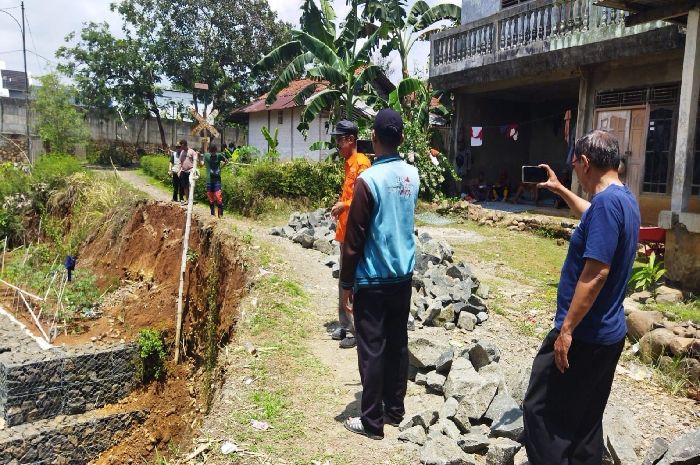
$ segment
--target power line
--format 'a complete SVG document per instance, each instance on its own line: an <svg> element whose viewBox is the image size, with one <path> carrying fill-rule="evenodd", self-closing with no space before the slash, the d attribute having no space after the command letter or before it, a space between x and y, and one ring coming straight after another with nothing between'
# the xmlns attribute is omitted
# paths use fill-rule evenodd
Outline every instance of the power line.
<svg viewBox="0 0 700 465"><path fill-rule="evenodd" d="M28 16L25 11L25 19L29 33L33 48L35 49L37 48L33 37L31 26L29 22ZM40 56L36 53L34 53L35 55L35 59L38 67L41 67L37 57ZM43 59L46 60L46 58Z"/></svg>

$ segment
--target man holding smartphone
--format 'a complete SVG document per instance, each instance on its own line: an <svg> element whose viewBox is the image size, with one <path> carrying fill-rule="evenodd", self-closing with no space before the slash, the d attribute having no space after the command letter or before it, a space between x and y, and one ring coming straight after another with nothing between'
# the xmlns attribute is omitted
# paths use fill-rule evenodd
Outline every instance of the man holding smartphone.
<svg viewBox="0 0 700 465"><path fill-rule="evenodd" d="M595 130L576 141L572 166L584 190L592 196L589 202L565 188L548 165L540 165L547 173L548 179L538 185L560 196L576 214L581 215L581 221L571 238L568 253L562 268L557 295L557 306L554 327L547 336L534 360L529 386L523 403L526 451L531 465L586 465L602 463L603 447L602 417L610 393L616 366L624 345L626 326L623 305L626 286L636 254L640 222L639 207L633 194L619 179L617 170L620 163L619 143L613 134L600 130Z"/></svg>

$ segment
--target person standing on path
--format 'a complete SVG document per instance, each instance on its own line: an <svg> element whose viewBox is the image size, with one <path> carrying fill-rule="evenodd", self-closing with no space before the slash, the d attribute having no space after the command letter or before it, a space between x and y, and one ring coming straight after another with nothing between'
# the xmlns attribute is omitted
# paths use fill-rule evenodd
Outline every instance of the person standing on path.
<svg viewBox="0 0 700 465"><path fill-rule="evenodd" d="M602 463L603 447L602 418L610 392L617 363L622 351L627 330L623 306L625 291L636 254L640 222L639 207L633 194L619 179L617 170L620 163L619 143L613 134L600 130L595 130L576 141L572 166L584 190L592 195L590 203L564 187L548 165L539 165L548 172L548 181L539 184L560 196L582 218L571 239L568 252L562 268L557 295L557 306L554 327L546 337L533 363L531 378L523 403L526 451L531 465L589 465Z"/></svg>
<svg viewBox="0 0 700 465"><path fill-rule="evenodd" d="M378 112L373 127L372 140L376 156L373 166L363 172L357 179L350 209L343 249L344 266L341 271L342 300L345 310L353 313L356 332L359 371L362 383L361 416L348 418L343 425L350 431L374 439L382 439L384 424L399 425L405 413L404 400L406 393L408 372L407 325L412 288L411 283L415 260L414 215L419 189L418 169L404 161L398 153L398 148L403 139L403 123L401 117L395 110L387 108Z"/></svg>
<svg viewBox="0 0 700 465"><path fill-rule="evenodd" d="M183 190L181 186L179 175L180 171L180 153L179 146L173 146L173 149L170 153L169 166L168 171L172 178L172 184L173 190L172 201L175 202L184 200L184 194Z"/></svg>
<svg viewBox="0 0 700 465"><path fill-rule="evenodd" d="M180 187L184 190L185 200L181 200L181 203L186 203L189 199L189 192L190 174L195 166L195 158L197 155L196 151L188 147L188 142L184 139L180 141Z"/></svg>
<svg viewBox="0 0 700 465"><path fill-rule="evenodd" d="M221 170L228 160L223 153L219 153L217 145L211 144L208 152L204 154L203 163L206 169L207 181L206 186L211 215L215 216L215 204L217 209L217 215L219 218L223 216L223 204L221 184Z"/></svg>
<svg viewBox="0 0 700 465"><path fill-rule="evenodd" d="M341 251L339 261L339 265L342 271L343 261L343 247L349 210L352 200L356 179L363 171L370 167L371 163L365 154L357 152L357 142L358 128L355 123L347 120L340 120L330 134L335 137L339 153L345 160L344 166L345 176L340 197L331 210L331 215L337 220L335 240L339 243ZM339 282L339 318L340 326L332 332L331 337L335 340L340 340L339 348L353 348L356 344L352 315L345 311L342 304L342 288Z"/></svg>

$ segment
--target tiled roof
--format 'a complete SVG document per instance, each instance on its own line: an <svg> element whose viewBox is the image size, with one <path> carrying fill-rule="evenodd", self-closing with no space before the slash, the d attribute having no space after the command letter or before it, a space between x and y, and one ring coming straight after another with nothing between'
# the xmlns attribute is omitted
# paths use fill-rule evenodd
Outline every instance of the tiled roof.
<svg viewBox="0 0 700 465"><path fill-rule="evenodd" d="M234 113L252 113L261 111L276 110L299 107L294 101L294 97L303 89L310 84L316 83L317 87L313 95L327 88L327 82L323 81L314 81L310 79L293 80L288 86L280 91L277 95L277 100L272 104L268 106L265 103L268 93L257 98L250 103L234 111Z"/></svg>

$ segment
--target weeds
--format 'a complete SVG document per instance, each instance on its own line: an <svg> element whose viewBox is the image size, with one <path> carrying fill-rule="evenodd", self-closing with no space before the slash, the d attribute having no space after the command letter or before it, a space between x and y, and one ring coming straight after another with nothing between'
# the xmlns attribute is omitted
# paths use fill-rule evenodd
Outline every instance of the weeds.
<svg viewBox="0 0 700 465"><path fill-rule="evenodd" d="M640 267L634 268L628 284L628 286L632 287L637 290L651 290L652 296L656 297L656 287L659 280L664 275L666 271L663 267L663 261L656 262L656 256L653 252L649 257L648 263Z"/></svg>
<svg viewBox="0 0 700 465"><path fill-rule="evenodd" d="M142 382L146 383L152 380L162 380L166 373L165 361L167 356L166 353L163 335L160 331L147 328L139 330L138 345L139 355L141 362L140 373Z"/></svg>

